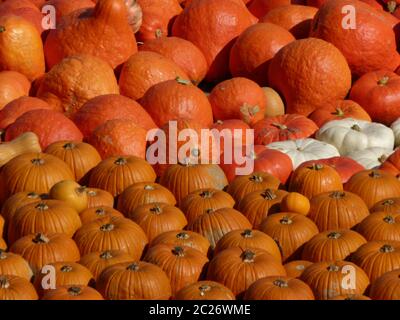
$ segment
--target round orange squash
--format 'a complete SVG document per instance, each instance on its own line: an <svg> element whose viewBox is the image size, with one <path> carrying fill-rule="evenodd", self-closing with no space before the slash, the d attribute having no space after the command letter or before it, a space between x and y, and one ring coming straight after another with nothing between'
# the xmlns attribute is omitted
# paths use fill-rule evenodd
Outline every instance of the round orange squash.
<svg viewBox="0 0 400 320"><path fill-rule="evenodd" d="M0 71L0 110L4 108L7 104L13 101L18 98L28 95L31 87L30 81L21 73L14 71ZM2 123L3 123L5 116L2 111L0 119ZM19 116L14 114L14 120ZM6 128L6 125L2 124L2 128ZM11 120L10 123L6 123L7 125L11 123Z"/></svg>

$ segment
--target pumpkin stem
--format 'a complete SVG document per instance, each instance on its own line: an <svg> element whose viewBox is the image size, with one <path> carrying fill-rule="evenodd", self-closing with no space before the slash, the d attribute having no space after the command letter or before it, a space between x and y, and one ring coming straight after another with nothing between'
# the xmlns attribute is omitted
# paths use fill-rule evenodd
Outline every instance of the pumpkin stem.
<svg viewBox="0 0 400 320"><path fill-rule="evenodd" d="M6 28L4 26L0 26L0 33L2 33L6 31Z"/></svg>
<svg viewBox="0 0 400 320"><path fill-rule="evenodd" d="M40 211L45 211L49 209L48 205L45 203L41 202L34 207Z"/></svg>
<svg viewBox="0 0 400 320"><path fill-rule="evenodd" d="M134 271L138 271L139 269L139 264L135 262L131 264L127 267L127 270Z"/></svg>
<svg viewBox="0 0 400 320"><path fill-rule="evenodd" d="M183 247L177 246L172 250L172 253L176 256L180 257L184 257L185 255L185 253Z"/></svg>
<svg viewBox="0 0 400 320"><path fill-rule="evenodd" d="M244 262L249 263L254 262L255 254L255 253L250 250L246 249L241 255L241 257L243 261Z"/></svg>
<svg viewBox="0 0 400 320"><path fill-rule="evenodd" d="M156 29L155 33L155 37L157 38L161 38L163 35L163 31L160 29Z"/></svg>
<svg viewBox="0 0 400 320"><path fill-rule="evenodd" d="M174 79L178 82L177 83L184 85L188 85L192 83L188 80L178 77L177 77Z"/></svg>
<svg viewBox="0 0 400 320"><path fill-rule="evenodd" d="M381 176L381 174L377 171L370 171L372 172L368 175L372 178L380 178Z"/></svg>
<svg viewBox="0 0 400 320"><path fill-rule="evenodd" d="M221 125L225 122L222 120L218 120L217 119L216 124Z"/></svg>
<svg viewBox="0 0 400 320"><path fill-rule="evenodd" d="M397 5L396 1L388 1L387 4L387 8L390 13L394 13L397 7Z"/></svg>
<svg viewBox="0 0 400 320"><path fill-rule="evenodd" d="M87 190L86 186L81 186L77 188L75 189L77 190L75 190L78 195L83 194L81 193L86 193L86 188Z"/></svg>
<svg viewBox="0 0 400 320"><path fill-rule="evenodd" d="M200 197L204 199L206 198L209 199L207 198L212 198L213 194L213 191L209 190L203 190L199 195Z"/></svg>
<svg viewBox="0 0 400 320"><path fill-rule="evenodd" d="M77 296L81 295L82 291L80 287L75 286L71 286L73 287L68 288L68 293L73 296Z"/></svg>
<svg viewBox="0 0 400 320"><path fill-rule="evenodd" d="M75 148L76 147L75 143L71 142L67 142L69 143L64 144L63 148L67 150L71 150Z"/></svg>
<svg viewBox="0 0 400 320"><path fill-rule="evenodd" d="M97 192L94 190L88 190L87 193L88 196L93 197L97 196Z"/></svg>
<svg viewBox="0 0 400 320"><path fill-rule="evenodd" d="M147 183L144 187L144 190L155 190L155 188L151 185L147 185Z"/></svg>
<svg viewBox="0 0 400 320"><path fill-rule="evenodd" d="M0 288L4 289L8 289L10 287L10 283L6 275L1 275L0 278Z"/></svg>
<svg viewBox="0 0 400 320"><path fill-rule="evenodd" d="M387 82L388 84L390 78L388 77L390 76L386 76L382 77L381 79L379 79L377 84L381 86L387 85Z"/></svg>
<svg viewBox="0 0 400 320"><path fill-rule="evenodd" d="M48 238L42 233L37 233L34 238L33 241L35 243L48 243L50 241L49 238Z"/></svg>
<svg viewBox="0 0 400 320"><path fill-rule="evenodd" d="M34 158L36 159L32 159L31 162L33 165L37 166L44 165L45 161L44 160L39 158Z"/></svg>
<svg viewBox="0 0 400 320"><path fill-rule="evenodd" d="M387 206L392 205L396 202L395 201L391 199L386 199L388 200L384 200L382 203L382 205Z"/></svg>
<svg viewBox="0 0 400 320"><path fill-rule="evenodd" d="M177 234L176 237L177 239L182 240L186 240L190 238L188 237L190 237L188 233L185 232L181 232Z"/></svg>
<svg viewBox="0 0 400 320"><path fill-rule="evenodd" d="M107 260L113 258L113 256L111 252L112 251L107 250L107 251L102 252L99 257L102 259Z"/></svg>
<svg viewBox="0 0 400 320"><path fill-rule="evenodd" d="M204 212L208 214L210 214L214 212L215 210L213 208L209 208L204 211Z"/></svg>
<svg viewBox="0 0 400 320"><path fill-rule="evenodd" d="M3 260L7 258L7 255L3 249L0 249L0 260Z"/></svg>
<svg viewBox="0 0 400 320"><path fill-rule="evenodd" d="M288 286L288 285L287 281L286 281L282 279L277 279L273 281L273 284L278 287L281 288L287 288Z"/></svg>
<svg viewBox="0 0 400 320"><path fill-rule="evenodd" d="M326 236L330 239L339 239L341 236L342 235L338 232L334 232L336 231L330 233Z"/></svg>
<svg viewBox="0 0 400 320"><path fill-rule="evenodd" d="M312 165L308 166L309 169L314 170L321 170L325 167L322 164L318 163L313 163Z"/></svg>
<svg viewBox="0 0 400 320"><path fill-rule="evenodd" d="M281 224L288 225L292 224L293 221L287 216L283 217L280 221Z"/></svg>
<svg viewBox="0 0 400 320"><path fill-rule="evenodd" d="M119 158L114 162L116 165L120 165L120 166L128 164L127 163L127 162L126 158L121 157Z"/></svg>
<svg viewBox="0 0 400 320"><path fill-rule="evenodd" d="M107 213L106 212L104 208L98 208L97 210L96 208L95 214L98 216L103 216Z"/></svg>
<svg viewBox="0 0 400 320"><path fill-rule="evenodd" d="M285 124L277 123L272 123L272 126L276 127L281 130L287 130L288 128Z"/></svg>
<svg viewBox="0 0 400 320"><path fill-rule="evenodd" d="M211 286L207 285L202 285L198 288L200 292L200 296L204 296L207 294L205 293L211 290Z"/></svg>
<svg viewBox="0 0 400 320"><path fill-rule="evenodd" d="M388 216L390 215L386 216L385 216L383 220L385 222L389 224L394 224L395 222L395 218L394 220L393 216Z"/></svg>
<svg viewBox="0 0 400 320"><path fill-rule="evenodd" d="M337 199L341 199L345 197L345 192L341 191L336 191L332 192L329 196L332 198Z"/></svg>
<svg viewBox="0 0 400 320"><path fill-rule="evenodd" d="M271 189L268 189L264 190L261 194L262 197L267 200L273 200L277 198L277 196L273 190Z"/></svg>
<svg viewBox="0 0 400 320"><path fill-rule="evenodd" d="M340 267L334 264L330 264L327 269L329 272L338 272L340 269Z"/></svg>
<svg viewBox="0 0 400 320"><path fill-rule="evenodd" d="M388 244L384 244L386 245L383 245L380 249L381 252L386 253L390 253L395 251L395 249L393 248L394 247Z"/></svg>
<svg viewBox="0 0 400 320"><path fill-rule="evenodd" d="M114 225L110 223L108 224L102 225L100 228L101 231L105 232L109 232L113 230L114 229Z"/></svg>
<svg viewBox="0 0 400 320"><path fill-rule="evenodd" d="M150 210L152 213L157 214L161 214L162 212L162 208L157 204L155 204Z"/></svg>
<svg viewBox="0 0 400 320"><path fill-rule="evenodd" d="M251 229L246 229L240 234L245 238L251 238L253 237L253 233Z"/></svg>
<svg viewBox="0 0 400 320"><path fill-rule="evenodd" d="M361 131L361 127L357 124L354 124L351 128L351 129L356 131L359 132Z"/></svg>
<svg viewBox="0 0 400 320"><path fill-rule="evenodd" d="M62 271L60 272L71 272L73 269L73 267L69 265L63 265L60 270Z"/></svg>
<svg viewBox="0 0 400 320"><path fill-rule="evenodd" d="M334 110L336 111L331 114L339 117L341 117L345 115L345 114L343 110L340 108L338 107Z"/></svg>
<svg viewBox="0 0 400 320"><path fill-rule="evenodd" d="M27 198L32 199L36 199L40 197L40 195L34 192L31 192L27 194Z"/></svg>
<svg viewBox="0 0 400 320"><path fill-rule="evenodd" d="M252 174L254 175L251 175L249 179L254 182L259 183L263 182L263 177L261 175L257 174Z"/></svg>

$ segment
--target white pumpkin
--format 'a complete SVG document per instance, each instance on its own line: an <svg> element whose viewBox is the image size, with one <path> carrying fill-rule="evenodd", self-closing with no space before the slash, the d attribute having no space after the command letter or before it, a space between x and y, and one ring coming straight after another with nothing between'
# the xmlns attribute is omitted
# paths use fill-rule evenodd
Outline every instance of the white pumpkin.
<svg viewBox="0 0 400 320"><path fill-rule="evenodd" d="M390 155L393 151L394 150L383 148L378 147L374 147L372 148L368 148L363 150L359 150L349 153L347 156L351 158L356 161L362 165L367 169L371 169L379 167Z"/></svg>
<svg viewBox="0 0 400 320"><path fill-rule="evenodd" d="M400 146L400 119L399 117L396 121L391 124L391 128L393 131L395 138L395 147Z"/></svg>
<svg viewBox="0 0 400 320"><path fill-rule="evenodd" d="M342 156L346 155L357 150L362 150L373 147L379 147L393 150L394 146L394 135L392 130L382 124L349 118L347 119L330 121L320 128L316 135L316 139L326 142L335 146L339 151Z"/></svg>
<svg viewBox="0 0 400 320"><path fill-rule="evenodd" d="M294 169L304 162L312 160L316 160L340 156L339 152L333 145L310 138L305 139L291 140L276 142L274 142L266 146L267 148L274 149L278 150L286 154L291 158Z"/></svg>

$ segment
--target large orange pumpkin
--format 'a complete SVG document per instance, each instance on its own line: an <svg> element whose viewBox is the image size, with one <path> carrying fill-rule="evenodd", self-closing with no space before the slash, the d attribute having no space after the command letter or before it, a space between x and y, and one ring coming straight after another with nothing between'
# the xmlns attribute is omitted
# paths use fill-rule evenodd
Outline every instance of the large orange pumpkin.
<svg viewBox="0 0 400 320"><path fill-rule="evenodd" d="M235 300L235 297L231 290L221 284L217 282L204 280L190 284L181 289L175 296L173 300Z"/></svg>
<svg viewBox="0 0 400 320"><path fill-rule="evenodd" d="M45 50L47 65L51 67L57 64L66 57L71 55L84 54L91 55L105 60L114 68L123 63L133 54L137 51L137 46L133 31L129 25L127 9L123 0L99 0L94 10L88 9L84 12L80 11L76 11L70 15L65 16L57 26L57 29L51 30L45 42Z"/></svg>
<svg viewBox="0 0 400 320"><path fill-rule="evenodd" d="M230 52L230 56L229 60L230 70L233 76L239 77L239 76L248 78L258 83L259 85L264 86L267 84L267 79L268 69L270 61L280 49L295 39L290 32L279 26L271 23L258 23L246 29L237 39Z"/></svg>
<svg viewBox="0 0 400 320"><path fill-rule="evenodd" d="M96 5L95 4L92 0L48 0L45 5L53 5L56 10L56 21L59 23L63 17L72 13L75 11L80 10L84 11L83 10L88 8L92 8Z"/></svg>
<svg viewBox="0 0 400 320"><path fill-rule="evenodd" d="M267 14L269 11L283 6L289 5L294 1L288 0L254 0L250 3L249 8L250 12L252 12L256 17L260 18Z"/></svg>
<svg viewBox="0 0 400 320"><path fill-rule="evenodd" d="M0 274L6 274L19 276L26 279L30 281L33 275L33 273L28 263L24 258L19 255L15 254L11 252L6 252L0 248Z"/></svg>
<svg viewBox="0 0 400 320"><path fill-rule="evenodd" d="M346 60L342 53L333 45L323 40L312 38L308 38L292 42L280 50L275 56L270 63L268 79L271 87L277 89L284 97L286 101L286 112L307 115L316 109L328 103L344 98L349 90L351 85L351 73ZM298 86L299 82L309 84L306 86Z"/></svg>
<svg viewBox="0 0 400 320"><path fill-rule="evenodd" d="M391 240L400 241L400 213L379 211L373 212L367 217L357 226L356 230L362 235L369 241L380 240Z"/></svg>
<svg viewBox="0 0 400 320"><path fill-rule="evenodd" d="M119 90L115 75L109 64L104 60L88 55L77 55L71 56L64 59L52 68L44 77L40 84L37 94L37 96L47 102L55 108L64 110L67 115L71 115L80 109L83 104L94 97L105 94L118 94Z"/></svg>
<svg viewBox="0 0 400 320"><path fill-rule="evenodd" d="M21 17L13 15L0 16L0 70L10 70L19 72L25 75L31 81L37 79L45 73L45 65L42 41L39 33L33 24Z"/></svg>
<svg viewBox="0 0 400 320"><path fill-rule="evenodd" d="M323 4L314 18L310 35L314 37L320 38L333 44L341 51L346 58L353 74L359 76L371 71L382 69L395 70L400 63L400 57L396 49L396 39L392 24L385 14L376 10L367 4L360 1L348 0L338 0L336 1L328 1ZM343 14L343 7L350 4L354 9L356 20L350 19Z"/></svg>
<svg viewBox="0 0 400 320"><path fill-rule="evenodd" d="M91 287L82 285L65 285L63 286L59 286L53 290L49 290L43 295L42 300L55 300L59 301L66 300L80 300L78 301L88 300L92 301L97 300L104 300L101 294L97 291Z"/></svg>
<svg viewBox="0 0 400 320"><path fill-rule="evenodd" d="M18 72L14 71L0 71L0 110L4 108L7 104L20 97L28 95L31 87L29 80L22 74ZM2 122L4 121L2 118Z"/></svg>
<svg viewBox="0 0 400 320"><path fill-rule="evenodd" d="M74 115L72 119L81 131L86 139L90 136L97 127L105 123L106 121L116 119L129 119L132 123L142 127L147 130L155 128L157 127L148 113L135 101L121 95L113 94L108 94L104 95L101 95L87 101Z"/></svg>
<svg viewBox="0 0 400 320"><path fill-rule="evenodd" d="M0 275L0 300L38 300L38 296L36 291L34 287L27 279L14 275Z"/></svg>
<svg viewBox="0 0 400 320"><path fill-rule="evenodd" d="M230 0L221 0L217 1L211 0L193 0L176 19L173 25L172 35L183 38L192 42L202 51L207 61L209 68L206 78L207 81L214 81L226 78L229 74L229 51L232 45L232 40L238 36L248 27L256 22L256 18L249 13L246 7L236 1ZM226 17L232 17L227 20Z"/></svg>

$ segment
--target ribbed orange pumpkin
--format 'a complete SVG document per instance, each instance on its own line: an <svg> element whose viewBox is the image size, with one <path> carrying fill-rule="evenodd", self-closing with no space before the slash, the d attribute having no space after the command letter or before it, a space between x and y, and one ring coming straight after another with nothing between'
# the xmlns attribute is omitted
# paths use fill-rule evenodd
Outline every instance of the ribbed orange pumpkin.
<svg viewBox="0 0 400 320"><path fill-rule="evenodd" d="M150 247L160 244L166 244L181 247L181 246L190 247L197 250L201 252L207 256L209 252L210 248L210 244L207 238L198 233L187 230L182 231L171 231L165 232L154 238L150 244Z"/></svg>
<svg viewBox="0 0 400 320"><path fill-rule="evenodd" d="M38 296L34 287L27 279L14 275L0 275L0 300L38 300Z"/></svg>
<svg viewBox="0 0 400 320"><path fill-rule="evenodd" d="M295 260L284 264L284 267L286 271L288 276L291 277L295 278L299 278L302 276L301 275L307 267L313 264L313 262L302 260Z"/></svg>
<svg viewBox="0 0 400 320"><path fill-rule="evenodd" d="M270 174L261 172L254 172L253 174L241 176L237 176L228 186L227 191L235 200L237 204L248 194L254 191L261 191L267 189L278 189L280 182L279 180Z"/></svg>
<svg viewBox="0 0 400 320"><path fill-rule="evenodd" d="M132 261L132 257L127 253L123 251L119 250L110 250L106 251L100 252L95 252L89 253L81 257L79 263L89 269L94 277L95 281L97 281L99 277L103 270L112 265Z"/></svg>
<svg viewBox="0 0 400 320"><path fill-rule="evenodd" d="M209 240L212 249L214 249L219 240L226 234L232 230L243 229L251 229L252 226L246 217L238 211L234 209L230 208L222 208L215 210L211 210L200 216L189 225L188 228L190 230L199 233L204 236Z"/></svg>
<svg viewBox="0 0 400 320"><path fill-rule="evenodd" d="M279 260L264 250L252 248L245 248L233 247L222 251L211 260L207 272L207 279L219 282L229 288L234 293L236 297L241 298L250 285L259 279L269 276L286 276L286 272Z"/></svg>
<svg viewBox="0 0 400 320"><path fill-rule="evenodd" d="M30 281L33 275L33 273L28 262L24 258L17 254L10 252L6 252L0 249L0 274L4 274L15 275L26 279Z"/></svg>
<svg viewBox="0 0 400 320"><path fill-rule="evenodd" d="M400 300L400 269L397 270L395 270L386 273L380 277L372 283L370 288L369 295L373 300Z"/></svg>
<svg viewBox="0 0 400 320"><path fill-rule="evenodd" d="M85 210L79 213L79 216L83 225L99 219L101 219L105 217L125 217L122 213L117 210L113 209L112 207L102 206L97 206L99 207L94 207L88 208Z"/></svg>
<svg viewBox="0 0 400 320"><path fill-rule="evenodd" d="M80 260L80 254L77 246L75 242L65 234L59 234L55 233L51 234L47 234L37 233L39 234L25 236L19 239L11 246L10 251L20 255L29 263L34 274L41 271L42 267L50 263L62 261L70 261L74 262Z"/></svg>
<svg viewBox="0 0 400 320"><path fill-rule="evenodd" d="M357 226L356 230L362 235L369 241L378 240L389 240L400 241L400 213L383 212L377 211L373 212L367 217Z"/></svg>
<svg viewBox="0 0 400 320"><path fill-rule="evenodd" d="M44 300L80 300L78 301L87 300L104 300L100 293L91 287L78 285L74 285L72 286L60 286L53 290L48 290L41 299Z"/></svg>
<svg viewBox="0 0 400 320"><path fill-rule="evenodd" d="M45 153L53 155L59 158L65 162L71 169L74 174L75 180L85 182L85 181L90 170L100 163L101 157L93 146L83 142L73 141L59 141L53 143L46 148Z"/></svg>
<svg viewBox="0 0 400 320"><path fill-rule="evenodd" d="M370 210L371 213L376 212L398 213L400 213L400 198L388 198L377 202Z"/></svg>
<svg viewBox="0 0 400 320"><path fill-rule="evenodd" d="M329 231L322 232L316 235L305 244L302 253L302 259L309 261L316 262L328 261L345 260L362 245L368 241L363 236L356 232L351 230L331 230Z"/></svg>
<svg viewBox="0 0 400 320"><path fill-rule="evenodd" d="M114 201L114 199L112 195L107 191L101 189L95 188L87 188L86 191L87 191L88 199L88 208L91 208L100 206L113 207Z"/></svg>
<svg viewBox="0 0 400 320"><path fill-rule="evenodd" d="M355 193L363 199L369 208L379 201L392 197L400 197L400 182L393 176L383 171L379 170L365 170L353 175L351 179L345 184L345 190Z"/></svg>
<svg viewBox="0 0 400 320"><path fill-rule="evenodd" d="M81 221L77 211L65 202L57 200L42 200L42 201L25 205L17 210L9 224L8 229L8 239L10 243L13 243L24 236L40 232L47 234L48 233L63 233L70 237L81 227Z"/></svg>
<svg viewBox="0 0 400 320"><path fill-rule="evenodd" d="M266 218L260 225L259 229L274 239L277 243L281 251L283 261L289 261L298 258L301 254L304 244L319 232L317 226L308 218L301 214L289 213L277 213Z"/></svg>
<svg viewBox="0 0 400 320"><path fill-rule="evenodd" d="M139 206L134 210L127 213L126 217L137 223L143 230L146 234L150 242L156 237L161 234L168 231L181 230L187 225L187 219L180 209L172 205L164 203L157 202Z"/></svg>
<svg viewBox="0 0 400 320"><path fill-rule="evenodd" d="M280 203L284 197L289 193L283 190L266 189L261 191L255 191L248 194L240 200L239 204L237 205L237 209L244 214L255 229L259 228L260 223L269 215L274 213L281 212L280 207Z"/></svg>
<svg viewBox="0 0 400 320"><path fill-rule="evenodd" d="M109 250L122 250L130 254L133 259L140 259L144 249L148 242L147 236L146 235L139 225L129 219L117 217L105 217L91 222L84 225L76 232L74 238L81 253L83 255L94 252Z"/></svg>
<svg viewBox="0 0 400 320"><path fill-rule="evenodd" d="M372 299L364 295L356 294L348 294L344 295L339 295L329 299L330 300L372 300Z"/></svg>
<svg viewBox="0 0 400 320"><path fill-rule="evenodd" d="M174 300L235 300L235 297L231 290L226 287L218 282L210 281L204 280L206 281L199 281L188 285L183 288L175 295Z"/></svg>
<svg viewBox="0 0 400 320"><path fill-rule="evenodd" d="M172 245L163 244L159 244L150 248L145 255L144 260L157 265L162 268L169 278L171 283L172 293L174 295L189 283L199 281L204 271L205 266L208 262L208 258L199 251L193 248L181 246L180 248Z"/></svg>
<svg viewBox="0 0 400 320"><path fill-rule="evenodd" d="M289 191L293 192L297 192L302 194L310 199L314 196L324 192L340 190L343 190L343 186L339 175L336 170L329 166L320 164L315 164L305 167L300 167L295 170L291 177L289 184Z"/></svg>
<svg viewBox="0 0 400 320"><path fill-rule="evenodd" d="M143 182L145 181L154 182L156 178L156 175L152 167L145 160L132 156L127 157L112 157L102 161L92 170L89 181L89 186L105 190L111 193L114 197L120 194L129 186L134 183Z"/></svg>
<svg viewBox="0 0 400 320"><path fill-rule="evenodd" d="M216 210L222 208L231 208L235 205L235 200L227 193L221 190L210 188L206 188L197 190L187 195L182 201L180 207L184 213L189 223L193 222L197 217L205 213L208 209Z"/></svg>
<svg viewBox="0 0 400 320"><path fill-rule="evenodd" d="M353 193L346 191L334 191L332 192L328 192L317 195L310 200L310 209L308 217L316 223L320 231L323 231L337 229L351 229L369 215L368 207L360 197Z"/></svg>
<svg viewBox="0 0 400 320"><path fill-rule="evenodd" d="M131 261L116 264L109 266L102 272L97 281L96 288L101 292L104 297L110 300L168 300L171 295L171 285L167 274L158 266L151 263L143 262L142 261L136 262Z"/></svg>
<svg viewBox="0 0 400 320"><path fill-rule="evenodd" d="M311 289L307 284L302 281L298 279L294 279L290 277L274 276L270 276L258 280L251 285L246 292L244 296L244 300L315 300L314 295Z"/></svg>
<svg viewBox="0 0 400 320"><path fill-rule="evenodd" d="M316 298L320 300L327 300L339 295L352 294L363 294L367 288L370 282L366 273L360 268L353 263L346 261L338 261L334 262L321 262L315 263L307 268L302 274L300 278L302 280L310 286ZM354 283L355 287L349 286L343 286L344 278L349 275L349 270L354 271Z"/></svg>

